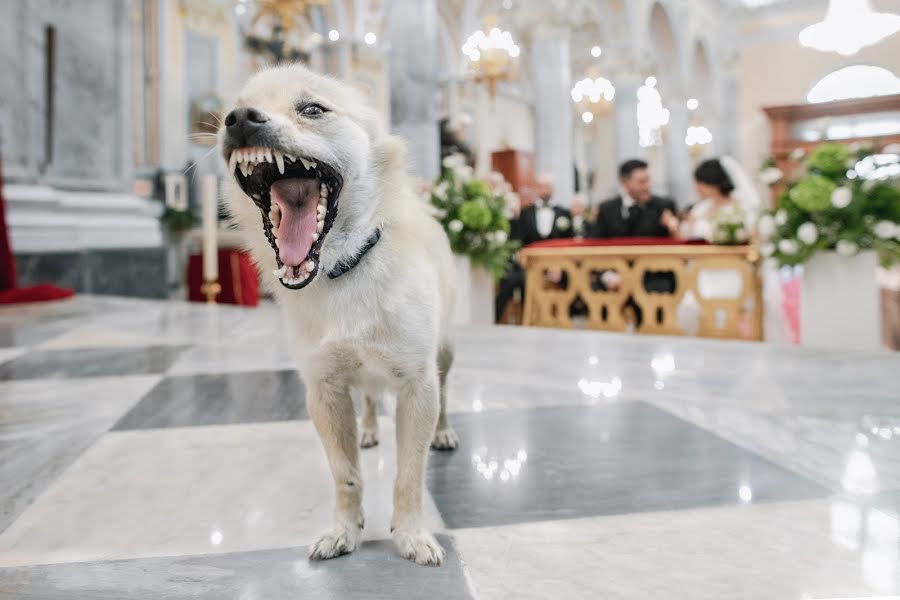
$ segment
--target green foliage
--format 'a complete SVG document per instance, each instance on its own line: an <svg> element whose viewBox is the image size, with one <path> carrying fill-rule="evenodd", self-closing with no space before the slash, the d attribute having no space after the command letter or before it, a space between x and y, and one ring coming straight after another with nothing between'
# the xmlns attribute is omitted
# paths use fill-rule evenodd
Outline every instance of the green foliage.
<svg viewBox="0 0 900 600"><path fill-rule="evenodd" d="M844 144L830 143L823 143L810 152L807 162L807 167L811 173L818 174L836 181L844 178L847 171L851 165L847 165L854 157L850 150ZM856 164L854 159L851 164Z"/></svg>
<svg viewBox="0 0 900 600"><path fill-rule="evenodd" d="M435 181L430 193L429 201L437 218L447 234L454 253L468 256L475 265L482 266L498 279L503 275L513 254L519 248L519 243L508 239L510 228L507 200L503 193L491 189L487 182L470 178L471 170L453 156L445 160L441 176Z"/></svg>
<svg viewBox="0 0 900 600"><path fill-rule="evenodd" d="M185 231L195 226L199 221L195 215L189 210L181 211L175 210L167 206L160 218L160 222L171 232L176 233Z"/></svg>
<svg viewBox="0 0 900 600"><path fill-rule="evenodd" d="M796 205L805 210L811 212L826 210L831 207L831 196L837 186L834 182L820 175L811 175L803 178L794 185L790 192L790 198Z"/></svg>
<svg viewBox="0 0 900 600"><path fill-rule="evenodd" d="M806 163L806 174L790 184L779 199L776 211L762 216L759 224L760 234L763 239L762 254L773 257L780 265L801 265L818 251L835 250L848 254L860 250L876 250L879 254L882 264L886 266L900 262L900 179L865 180L857 176L853 168L856 163L874 152L871 148L851 149L837 144L827 143L818 147L811 152Z"/></svg>

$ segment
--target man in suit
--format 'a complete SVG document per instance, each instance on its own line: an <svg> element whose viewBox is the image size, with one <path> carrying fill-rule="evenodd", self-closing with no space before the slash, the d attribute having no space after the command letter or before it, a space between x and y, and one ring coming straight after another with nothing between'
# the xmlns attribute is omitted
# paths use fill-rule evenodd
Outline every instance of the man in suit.
<svg viewBox="0 0 900 600"><path fill-rule="evenodd" d="M677 235L679 224L676 214L676 205L672 200L653 195L651 189L651 181L647 163L639 159L632 159L620 164L619 171L621 194L600 204L597 217L591 229L592 237L605 238L628 237L673 237ZM650 292L672 293L675 288L674 273L647 273L644 278L644 288ZM621 284L621 276L614 271L604 271L591 285L596 290L617 290ZM633 310L638 325L642 320L642 312L630 297L626 306Z"/></svg>
<svg viewBox="0 0 900 600"><path fill-rule="evenodd" d="M677 234L678 226L675 203L671 200L655 196L651 193L651 181L647 163L638 159L632 159L620 164L619 171L621 194L602 203L592 230L592 236L601 238L624 237L670 237Z"/></svg>
<svg viewBox="0 0 900 600"><path fill-rule="evenodd" d="M533 204L522 209L517 219L511 221L510 238L521 242L522 247L542 240L569 238L573 237L573 225L572 214L568 209L554 205L552 201L553 193L553 182L550 176L545 175L538 178L536 185L537 198ZM499 320L507 303L513 296L515 290L520 289L524 298L525 274L523 268L514 259L500 282L495 304L496 319ZM562 276L558 273L549 273L547 277L560 283Z"/></svg>

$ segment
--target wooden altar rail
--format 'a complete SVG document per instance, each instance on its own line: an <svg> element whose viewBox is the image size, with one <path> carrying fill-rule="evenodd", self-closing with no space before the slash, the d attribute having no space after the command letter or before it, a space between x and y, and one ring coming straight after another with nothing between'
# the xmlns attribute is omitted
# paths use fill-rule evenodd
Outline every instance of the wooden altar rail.
<svg viewBox="0 0 900 600"><path fill-rule="evenodd" d="M663 246L636 246L525 248L520 253L520 259L526 271L525 299L523 325L568 328L574 327L569 308L579 295L588 309L586 328L611 331L626 331L627 325L623 311L629 296L642 309L643 321L635 330L643 334L685 335L676 318L676 310L687 292L691 291L699 306L698 336L762 340L762 287L758 272L759 255L753 246L667 245ZM736 271L742 282L739 295L732 298L705 298L700 295L698 273L707 269ZM644 274L670 271L674 274L675 286L673 293L648 292L643 285ZM606 270L616 270L623 280L617 291L592 290L591 278ZM568 282L565 289L547 285L545 274L553 269L566 272Z"/></svg>

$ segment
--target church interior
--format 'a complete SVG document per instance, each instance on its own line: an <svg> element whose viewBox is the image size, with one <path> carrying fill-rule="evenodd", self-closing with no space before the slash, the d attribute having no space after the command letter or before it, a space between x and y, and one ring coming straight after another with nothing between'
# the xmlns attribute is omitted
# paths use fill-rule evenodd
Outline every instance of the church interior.
<svg viewBox="0 0 900 600"><path fill-rule="evenodd" d="M900 599L900 0L0 0L0 452L0 599L547 598ZM308 345L289 317L304 301L354 286L353 303L400 319L372 325L395 336L434 317L376 282L404 260L383 217L358 234L351 222L381 154L352 174L258 141L286 120L252 94L266 75L278 93L296 73L313 88L349 90L366 108L309 99L291 107L287 121L313 132L340 117L364 123L376 153L382 136L397 145L403 178L375 178L373 190L438 232L440 248L418 245L415 253L447 257L447 269L403 271L405 291L433 284L454 291L440 313L453 333L436 352L440 413L413 505L433 553L424 558L401 539L410 447L404 385L390 380L377 401L354 383L340 389L352 417L351 477L340 470L322 417L323 389L338 378L313 379ZM323 554L323 539L351 495L360 506L358 536ZM242 201L268 238L266 261L241 226L231 196ZM284 195L298 172L314 178L316 203L292 207ZM347 343L358 329L356 306L318 345ZM324 137L342 149L350 133ZM397 382L414 377L394 366Z"/></svg>

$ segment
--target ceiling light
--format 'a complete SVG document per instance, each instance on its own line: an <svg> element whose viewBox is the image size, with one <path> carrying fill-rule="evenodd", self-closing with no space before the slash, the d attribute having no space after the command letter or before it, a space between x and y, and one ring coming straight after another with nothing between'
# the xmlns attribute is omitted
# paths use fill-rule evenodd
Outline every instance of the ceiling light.
<svg viewBox="0 0 900 600"><path fill-rule="evenodd" d="M699 105L699 101L695 98L691 98L687 100L686 105L689 110L695 110L697 109Z"/></svg>
<svg viewBox="0 0 900 600"><path fill-rule="evenodd" d="M799 35L801 45L824 52L834 52L846 56L853 55L861 49L876 43L900 30L900 15L885 13L876 13L872 11L869 0L830 0L824 20L804 28Z"/></svg>
<svg viewBox="0 0 900 600"><path fill-rule="evenodd" d="M328 36L329 40L334 41L338 41L340 37L340 35L338 31L333 29L329 31Z"/></svg>
<svg viewBox="0 0 900 600"><path fill-rule="evenodd" d="M602 49L598 46L593 46L591 49L591 55L596 58L600 57L602 53Z"/></svg>
<svg viewBox="0 0 900 600"><path fill-rule="evenodd" d="M364 35L364 40L366 44L371 45L375 44L376 40L377 40L376 36L373 32L369 32Z"/></svg>

